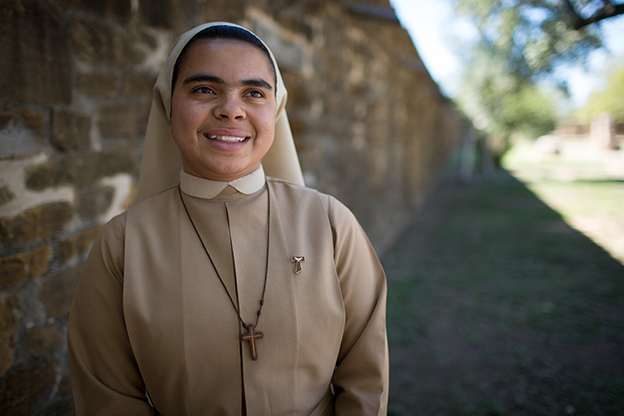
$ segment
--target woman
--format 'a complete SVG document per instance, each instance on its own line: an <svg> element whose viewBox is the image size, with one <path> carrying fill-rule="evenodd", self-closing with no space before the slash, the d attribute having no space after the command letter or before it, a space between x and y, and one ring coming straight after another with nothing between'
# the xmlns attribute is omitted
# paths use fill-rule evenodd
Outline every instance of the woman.
<svg viewBox="0 0 624 416"><path fill-rule="evenodd" d="M104 226L90 253L76 292L68 329L72 382L78 415L207 415L218 414L281 415L385 415L388 389L388 355L385 324L385 276L373 250L354 216L334 198L296 184L303 183L285 111L286 91L273 56L261 40L245 29L225 22L200 26L181 36L165 64L155 85L138 190L140 201ZM265 177L263 165L271 175L282 178Z"/></svg>

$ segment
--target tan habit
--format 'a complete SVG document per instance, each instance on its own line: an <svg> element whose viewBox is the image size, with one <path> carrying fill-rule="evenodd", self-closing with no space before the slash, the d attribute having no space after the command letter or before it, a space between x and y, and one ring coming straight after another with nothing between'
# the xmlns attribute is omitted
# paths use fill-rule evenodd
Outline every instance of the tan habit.
<svg viewBox="0 0 624 416"><path fill-rule="evenodd" d="M385 324L386 290L385 274L368 240L353 214L335 198L292 183L292 177L281 179L266 177L262 166L251 174L227 183L207 180L186 174L177 167L175 184L152 186L142 200L104 226L89 255L75 295L68 327L71 374L77 415L386 415L388 394L388 350ZM264 304L256 331L264 334L252 343L240 339L248 333L239 320L236 309L246 323L255 322L264 284L265 266L268 270ZM169 78L158 82L170 83L171 56L163 72L169 71ZM214 263L214 268L201 245L202 240ZM296 161L296 152L285 158ZM251 359L253 346L258 360ZM188 216L197 227L198 237Z"/></svg>

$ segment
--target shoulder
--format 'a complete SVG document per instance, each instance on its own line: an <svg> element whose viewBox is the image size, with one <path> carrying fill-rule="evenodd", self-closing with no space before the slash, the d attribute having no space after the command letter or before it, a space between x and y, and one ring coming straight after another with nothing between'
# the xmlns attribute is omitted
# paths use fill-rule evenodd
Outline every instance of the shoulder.
<svg viewBox="0 0 624 416"><path fill-rule="evenodd" d="M312 188L298 185L279 179L267 177L267 182L278 199L287 199L293 204L297 206L297 209L306 212L314 205L323 209L333 228L337 226L339 227L359 225L354 215L349 208L332 195L326 194Z"/></svg>
<svg viewBox="0 0 624 416"><path fill-rule="evenodd" d="M127 222L133 222L137 221L141 222L146 221L151 221L170 212L170 208L179 202L178 187L175 186L137 202L130 206L127 211Z"/></svg>

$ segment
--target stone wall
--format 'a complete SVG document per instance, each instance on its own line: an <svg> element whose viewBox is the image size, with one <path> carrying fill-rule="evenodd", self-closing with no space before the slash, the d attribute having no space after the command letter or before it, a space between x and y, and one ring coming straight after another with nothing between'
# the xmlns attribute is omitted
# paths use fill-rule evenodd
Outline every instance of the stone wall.
<svg viewBox="0 0 624 416"><path fill-rule="evenodd" d="M414 213L443 169L446 158L463 133L464 125L451 103L442 97L424 68L407 33L393 20L388 0L368 0L364 5L345 0L12 0L0 2L0 132L0 397L0 415L73 415L65 333L73 291L87 253L102 224L131 203L152 87L159 68L178 34L204 21L225 20L249 26L270 44L277 56L290 94L288 109L307 184L336 196L351 207L381 252Z"/></svg>

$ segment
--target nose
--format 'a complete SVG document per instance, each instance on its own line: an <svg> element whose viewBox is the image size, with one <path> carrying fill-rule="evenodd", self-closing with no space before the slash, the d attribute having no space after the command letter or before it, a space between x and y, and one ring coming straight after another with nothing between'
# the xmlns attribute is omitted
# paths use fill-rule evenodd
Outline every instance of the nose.
<svg viewBox="0 0 624 416"><path fill-rule="evenodd" d="M234 97L230 95L222 96L221 99L214 109L214 116L220 119L237 120L241 120L245 118L246 114L243 108L239 102L237 97Z"/></svg>

